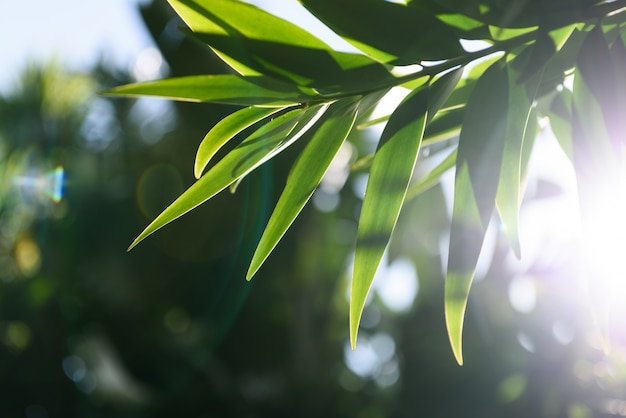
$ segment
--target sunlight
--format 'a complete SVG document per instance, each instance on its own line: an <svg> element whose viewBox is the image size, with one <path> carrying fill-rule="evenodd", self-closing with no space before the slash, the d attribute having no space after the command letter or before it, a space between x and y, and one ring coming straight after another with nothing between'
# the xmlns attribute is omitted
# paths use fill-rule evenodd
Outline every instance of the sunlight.
<svg viewBox="0 0 626 418"><path fill-rule="evenodd" d="M618 174L614 174L611 178L603 178L599 175L593 184L593 194L582 202L582 227L583 239L582 248L584 252L584 269L593 310L601 327L607 327L610 334L618 330L610 324L617 324L626 319L626 310L623 302L626 298L626 217L626 176L622 167Z"/></svg>

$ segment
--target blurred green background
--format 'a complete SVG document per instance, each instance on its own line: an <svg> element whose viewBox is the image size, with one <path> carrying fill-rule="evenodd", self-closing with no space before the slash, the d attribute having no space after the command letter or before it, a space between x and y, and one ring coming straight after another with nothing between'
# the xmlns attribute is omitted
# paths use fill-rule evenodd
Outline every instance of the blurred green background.
<svg viewBox="0 0 626 418"><path fill-rule="evenodd" d="M356 132L309 205L251 284L244 280L250 258L298 150L297 146L245 179L235 194L224 193L162 230L129 253L124 250L143 227L193 181L192 163L198 143L211 126L236 108L147 100L110 100L95 93L137 79L137 73L122 71L103 60L88 73L71 72L60 61L25 67L19 82L0 97L0 418L105 417L558 417L577 418L626 416L626 348L621 322L614 323L612 351L604 353L584 304L584 293L572 280L568 249L531 265L512 264L497 232L493 234L490 253L470 298L465 331L465 366L458 368L448 345L443 316L442 246L449 228L444 188L438 186L411 202L403 213L384 268L365 310L357 351L348 349L347 279L364 179L357 171L347 178L348 166L374 146L367 134ZM140 13L158 49L151 52L153 74L174 76L228 71L206 48L182 37L176 28L180 23L163 1L143 5ZM557 192L540 181L529 193L535 205L550 201Z"/></svg>

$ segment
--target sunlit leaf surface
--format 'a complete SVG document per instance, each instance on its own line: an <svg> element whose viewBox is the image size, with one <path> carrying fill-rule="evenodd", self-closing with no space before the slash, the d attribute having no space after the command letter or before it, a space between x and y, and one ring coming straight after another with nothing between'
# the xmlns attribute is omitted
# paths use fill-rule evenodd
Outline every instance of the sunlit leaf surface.
<svg viewBox="0 0 626 418"><path fill-rule="evenodd" d="M269 122L253 133L189 188L156 218L135 240L128 249L133 247L146 237L170 222L203 203L248 173L281 150L287 145L297 138L294 134L301 134L321 116L326 107L321 105L307 110L301 109L293 110Z"/></svg>
<svg viewBox="0 0 626 418"><path fill-rule="evenodd" d="M277 244L303 208L317 187L331 162L352 128L357 115L356 109L357 105L352 99L332 104L320 122L321 126L315 130L310 141L296 161L290 173L285 187L280 197L256 250L247 274L247 280L251 279Z"/></svg>
<svg viewBox="0 0 626 418"><path fill-rule="evenodd" d="M359 221L350 304L350 334L352 346L355 347L359 325L364 305L375 275L396 223L403 204L416 161L429 113L436 113L438 109L445 101L458 82L461 72L457 71L444 76L428 88L421 88L411 93L398 107L391 116L382 134L372 165Z"/></svg>
<svg viewBox="0 0 626 418"><path fill-rule="evenodd" d="M249 106L254 105L270 107L280 107L297 104L314 100L312 96L304 94L294 86L261 76L257 77L243 77L236 75L200 75L174 78L122 86L111 89L105 94L128 97L151 96L174 100L193 102L209 102Z"/></svg>
<svg viewBox="0 0 626 418"><path fill-rule="evenodd" d="M265 108L249 107L240 110L226 117L216 124L207 134L202 141L197 152L194 167L195 178L199 178L211 159L220 148L235 136L245 129L258 122L284 109L282 108Z"/></svg>

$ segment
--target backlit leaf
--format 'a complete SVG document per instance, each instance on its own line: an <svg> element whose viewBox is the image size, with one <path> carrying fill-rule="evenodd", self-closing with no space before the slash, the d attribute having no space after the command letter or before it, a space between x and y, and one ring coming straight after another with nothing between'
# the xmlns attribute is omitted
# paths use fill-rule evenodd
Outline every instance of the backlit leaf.
<svg viewBox="0 0 626 418"><path fill-rule="evenodd" d="M195 178L199 178L210 160L221 147L242 131L256 123L284 109L282 108L267 108L249 107L240 110L226 117L216 124L207 134L202 141L197 152L194 167Z"/></svg>
<svg viewBox="0 0 626 418"><path fill-rule="evenodd" d="M460 73L453 72L443 76L427 89L421 89L411 92L392 114L383 132L373 160L359 221L355 254L350 306L350 335L352 347L355 347L361 315L373 280L398 218L416 162L428 115L436 113L458 81Z"/></svg>
<svg viewBox="0 0 626 418"><path fill-rule="evenodd" d="M196 37L211 46L248 67L263 74L287 82L331 93L350 92L369 90L374 87L395 82L395 77L381 64L364 55L298 46L274 41L251 39L234 35L222 35L199 33L195 33Z"/></svg>
<svg viewBox="0 0 626 418"><path fill-rule="evenodd" d="M350 335L352 347L356 346L356 340L362 311L374 277L400 212L417 157L425 125L428 108L428 90L420 89L411 93L394 111L382 134L379 145L373 160L359 221L350 304Z"/></svg>
<svg viewBox="0 0 626 418"><path fill-rule="evenodd" d="M375 0L300 0L308 10L346 40L369 55L380 61L397 65L415 64L425 60L438 60L455 57L464 54L456 35L449 27L430 13L391 2Z"/></svg>
<svg viewBox="0 0 626 418"><path fill-rule="evenodd" d="M532 128L534 125L531 119L532 109L532 102L526 93L527 86L516 81L518 75L509 67L509 83L508 112L506 134L504 138L504 147L498 189L496 197L496 205L506 235L513 250L517 257L521 259L521 250L519 240L519 210L522 194L522 173L527 160L523 157L529 153L524 153L524 147L530 147L536 133ZM539 82L539 78L533 84L536 92Z"/></svg>
<svg viewBox="0 0 626 418"><path fill-rule="evenodd" d="M265 77L245 77L229 74L227 75L209 75L189 76L132 84L116 87L103 94L127 97L136 97L149 96L181 101L194 102L209 102L249 106L254 105L266 107L281 107L303 103L319 98L304 94L297 87Z"/></svg>
<svg viewBox="0 0 626 418"><path fill-rule="evenodd" d="M261 266L303 208L317 187L335 155L345 140L351 130L357 115L356 104L351 98L331 105L309 142L295 163L290 173L285 187L279 199L255 252L246 278L250 280Z"/></svg>
<svg viewBox="0 0 626 418"><path fill-rule="evenodd" d="M194 33L199 33L234 36L282 43L310 48L326 49L330 48L326 44L308 32L295 25L245 2L226 0L168 0L172 7ZM222 51L213 50L230 66L242 75L260 75L258 71L253 70Z"/></svg>
<svg viewBox="0 0 626 418"><path fill-rule="evenodd" d="M253 170L261 164L274 156L288 144L297 139L297 135L306 131L306 127L315 122L321 115L325 109L326 105L320 105L309 109L298 109L288 112L269 122L254 132L213 167L180 196L155 219L135 240L129 247L130 250L141 241L157 230L208 200L240 178ZM303 120L307 122L303 126L299 126Z"/></svg>
<svg viewBox="0 0 626 418"><path fill-rule="evenodd" d="M446 324L452 349L459 364L463 364L462 349L462 334L465 311L470 288L487 227L495 206L495 200L503 152L503 141L506 131L509 81L507 72L502 61L492 65L478 81L466 107L464 121L460 136L456 166L454 201L447 274L445 286L445 310Z"/></svg>

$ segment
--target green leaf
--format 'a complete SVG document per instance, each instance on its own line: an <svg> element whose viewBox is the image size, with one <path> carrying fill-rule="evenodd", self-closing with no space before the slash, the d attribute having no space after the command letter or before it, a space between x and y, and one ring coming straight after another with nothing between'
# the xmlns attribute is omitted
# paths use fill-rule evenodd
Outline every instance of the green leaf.
<svg viewBox="0 0 626 418"><path fill-rule="evenodd" d="M270 218L252 259L247 275L247 280L251 279L261 266L301 211L319 184L331 162L351 130L357 115L357 105L352 98L332 104L309 142L295 163L290 173L285 187Z"/></svg>
<svg viewBox="0 0 626 418"><path fill-rule="evenodd" d="M446 324L452 349L459 365L463 363L462 350L462 331L469 290L474 276L475 268L489 221L495 206L495 199L502 160L503 146L503 139L506 133L509 82L505 64L502 60L490 67L477 82L466 108L464 121L459 141L455 180L455 188L447 276L445 286L445 310Z"/></svg>
<svg viewBox="0 0 626 418"><path fill-rule="evenodd" d="M211 159L220 148L242 131L248 128L254 124L278 112L284 110L284 108L267 108L249 107L240 110L226 117L216 124L206 135L202 141L197 152L194 167L194 173L196 178L200 178L205 168Z"/></svg>
<svg viewBox="0 0 626 418"><path fill-rule="evenodd" d="M374 157L366 190L359 222L355 255L350 307L350 335L352 347L355 348L360 319L372 282L396 223L404 201L417 158L428 115L437 113L439 107L447 98L446 94L452 91L460 76L460 72L452 72L443 76L427 89L416 90L409 94L393 113L384 130Z"/></svg>
<svg viewBox="0 0 626 418"><path fill-rule="evenodd" d="M420 89L411 93L398 107L393 113L382 134L379 145L373 160L358 227L350 305L350 335L352 347L355 348L361 314L374 277L400 212L417 157L428 113L428 90Z"/></svg>
<svg viewBox="0 0 626 418"><path fill-rule="evenodd" d="M251 39L234 35L222 35L199 33L194 33L197 38L248 67L265 75L304 87L313 88L332 94L370 90L374 87L395 83L396 79L385 66L364 55L297 46L274 41Z"/></svg>
<svg viewBox="0 0 626 418"><path fill-rule="evenodd" d="M591 93L600 106L607 130L615 150L620 152L620 145L623 141L626 112L624 108L625 100L621 93L625 93L622 89L624 85L624 63L620 64L618 60L624 57L624 47L620 38L616 39L611 50L600 25L596 27L588 35L583 44L577 62L580 75Z"/></svg>
<svg viewBox="0 0 626 418"><path fill-rule="evenodd" d="M438 60L451 58L465 53L459 42L455 33L445 24L430 13L394 3L376 0L299 0L307 9L333 30L353 45L379 61L396 65L414 64L426 60Z"/></svg>
<svg viewBox="0 0 626 418"><path fill-rule="evenodd" d="M129 248L131 249L148 236L167 224L205 202L254 169L277 154L294 141L323 114L327 106L322 104L308 109L296 109L288 112L267 123L253 133L221 160L163 211L134 241Z"/></svg>
<svg viewBox="0 0 626 418"><path fill-rule="evenodd" d="M189 102L210 102L248 106L281 107L308 102L320 98L304 94L295 86L277 81L267 77L245 77L230 75L206 75L181 77L126 85L114 88L103 94L126 97L136 97L149 96Z"/></svg>
<svg viewBox="0 0 626 418"><path fill-rule="evenodd" d="M518 75L509 66L509 97L507 123L499 182L496 198L496 205L504 231L516 256L521 259L521 250L519 240L519 211L522 194L523 173L527 162L528 150L525 154L524 149L532 148L532 142L535 136L536 132L531 128L536 120L531 120L532 110L532 101L535 97L529 98L526 93L527 86L516 81ZM536 93L539 83L539 79L535 80L533 88Z"/></svg>
<svg viewBox="0 0 626 418"><path fill-rule="evenodd" d="M271 41L310 48L329 49L326 44L308 32L293 24L244 2L228 0L168 0L172 7L194 33L200 33L244 37L252 39ZM248 76L261 74L220 51L214 49L218 56L239 73Z"/></svg>

